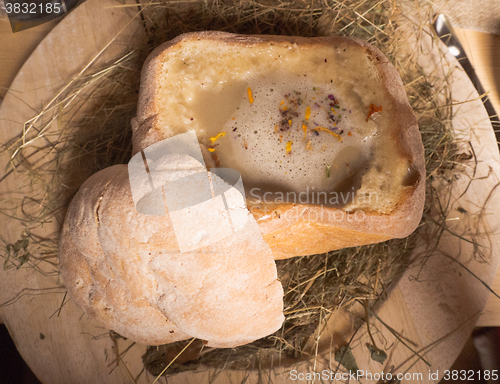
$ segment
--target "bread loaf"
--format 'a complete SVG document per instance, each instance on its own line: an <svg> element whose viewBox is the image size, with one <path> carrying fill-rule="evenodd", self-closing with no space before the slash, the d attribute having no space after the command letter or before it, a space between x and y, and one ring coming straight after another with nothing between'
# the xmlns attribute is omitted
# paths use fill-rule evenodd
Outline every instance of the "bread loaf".
<svg viewBox="0 0 500 384"><path fill-rule="evenodd" d="M70 295L83 310L102 325L117 332L123 336L144 344L157 345L197 337L213 347L232 347L253 341L276 331L283 322L283 289L277 278L276 266L269 248L260 235L257 224L250 220L234 235L191 252L180 252L170 217L162 215L144 215L137 211L132 197L127 165L116 165L96 173L84 183L71 203L66 216L59 246L60 273Z"/></svg>
<svg viewBox="0 0 500 384"><path fill-rule="evenodd" d="M160 46L150 55L143 68L137 116L132 122L134 154L155 142L191 130L195 131L206 155L206 165L233 168L241 173L248 205L276 259L319 253L341 248L406 237L418 226L423 210L425 182L424 151L415 117L407 99L402 82L396 70L380 51L363 41L344 37L312 38L274 36L248 36L217 32L202 32L182 35Z"/></svg>

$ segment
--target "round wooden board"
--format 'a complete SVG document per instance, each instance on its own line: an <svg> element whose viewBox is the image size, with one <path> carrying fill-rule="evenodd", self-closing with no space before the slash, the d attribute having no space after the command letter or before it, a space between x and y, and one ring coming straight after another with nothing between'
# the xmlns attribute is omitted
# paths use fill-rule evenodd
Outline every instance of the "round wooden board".
<svg viewBox="0 0 500 384"><path fill-rule="evenodd" d="M487 284L493 281L498 261L500 239L499 234L500 217L494 215L500 210L500 200L492 194L481 220L480 232L472 234L464 232L499 181L500 163L497 145L485 111L480 101L456 105L455 132L469 139L479 161L474 180L468 187L467 192L461 196L469 181L465 176L454 185L453 231L474 237L484 245L487 262L472 259L472 245L450 234L443 237L436 253L442 255L430 258L424 268L409 269L378 311L379 320L374 321L372 331L378 346L391 346L389 359L382 365L371 360L367 345L371 343L364 326L357 331L352 346L359 368L364 371L376 372L387 371L393 366L417 375L402 382L415 383L437 382L429 373L449 368L462 348L489 296L489 290L451 258L458 260ZM105 330L95 325L70 301L58 312L65 291L56 276L44 276L31 269L0 270L0 304L16 298L12 303L1 307L1 315L22 356L43 383L118 383L133 382L143 368L141 357L146 347L135 345L124 357L118 367L114 367L115 347ZM61 87L76 75L121 31L117 43L105 51L100 59L104 61L126 50L131 40L141 29L137 19L132 19L137 10L130 8L105 8L121 3L111 0L88 0L67 17L45 38L19 72L2 104L0 111L1 130L0 139L2 143L20 133L23 123L34 115L34 110L47 103ZM453 84L453 98L458 102L478 97L465 73L457 70ZM334 352L322 355L309 364L296 368L303 373L335 369ZM325 345L331 345L332 329L339 329L339 324L351 322L344 313L340 312L330 320L319 341ZM18 240L21 226L15 219L2 219L2 237L13 243ZM200 373L182 373L168 382L204 383L216 370L206 370ZM0 183L2 199L9 198L11 191L22 190L24 181L13 174ZM240 382L249 373L232 371L217 375L216 383ZM416 359L413 352L405 346L380 321L403 335L408 345L429 363L431 368L421 359L409 369ZM287 382L291 377L288 372L277 376L272 372L271 382ZM428 56L420 58L429 66L438 55L434 46ZM144 372L136 382L149 384L155 379ZM58 229L54 223L43 227L46 235ZM121 352L133 342L121 340L117 346ZM0 165L4 170L8 159L4 153L0 159ZM251 374L257 380L262 373L257 370ZM447 62L457 65L450 56ZM348 340L350 333L343 336Z"/></svg>

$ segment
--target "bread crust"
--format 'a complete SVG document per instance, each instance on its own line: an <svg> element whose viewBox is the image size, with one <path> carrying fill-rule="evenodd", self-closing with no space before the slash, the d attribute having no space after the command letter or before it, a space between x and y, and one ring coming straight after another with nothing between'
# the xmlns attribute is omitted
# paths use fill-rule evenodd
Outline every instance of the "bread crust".
<svg viewBox="0 0 500 384"><path fill-rule="evenodd" d="M232 347L248 343L278 330L283 322L283 289L277 278L277 270L269 247L262 239L255 221L249 222L238 233L208 247L203 247L193 254L181 253L168 215L143 215L137 211L132 197L127 165L115 165L96 173L83 184L69 206L64 222L58 251L61 275L68 291L75 302L92 318L105 327L137 342L152 345L164 344L196 337L213 347ZM252 233L260 235L261 242L252 237Z"/></svg>
<svg viewBox="0 0 500 384"><path fill-rule="evenodd" d="M381 85L387 89L389 98L383 102L391 105L397 110L389 132L401 156L407 159L414 173L414 182L406 187L392 212L388 214L366 211L349 213L342 209L308 204L273 204L247 199L249 209L259 224L262 234L273 251L275 259L314 254L347 247L374 243L394 238L403 238L412 233L419 224L423 210L425 194L425 173L424 150L415 116L408 102L401 79L395 68L378 49L359 39L342 37L317 37L313 38L255 35L241 35L219 32L195 32L181 35L174 39L161 45L153 51L144 64L141 76L141 85L137 113L137 117L133 119L133 150L135 154L154 142L167 138L171 133L159 126L158 116L161 105L157 96L161 83L159 79L165 59L173 50L189 41L203 39L215 44L250 46L254 44L271 43L275 44L284 43L305 46L346 44L363 48L377 68Z"/></svg>

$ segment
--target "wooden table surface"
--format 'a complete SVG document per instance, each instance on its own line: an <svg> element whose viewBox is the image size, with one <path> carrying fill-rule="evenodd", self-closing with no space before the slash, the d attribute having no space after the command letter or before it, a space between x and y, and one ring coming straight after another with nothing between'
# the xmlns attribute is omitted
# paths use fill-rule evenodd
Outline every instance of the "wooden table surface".
<svg viewBox="0 0 500 384"><path fill-rule="evenodd" d="M0 97L4 96L7 88L22 65L39 42L58 22L53 22L33 29L14 34L10 30L10 26L6 20L0 20L0 88ZM500 82L500 56L499 52L500 44L500 36L496 37L469 31L459 31L460 37L464 42L464 46L472 56L472 61L476 68L485 88L492 91L492 98L495 106L500 112L500 100L499 96ZM500 300L491 299L479 321L479 325L500 325ZM497 290L500 291L500 280L497 274Z"/></svg>

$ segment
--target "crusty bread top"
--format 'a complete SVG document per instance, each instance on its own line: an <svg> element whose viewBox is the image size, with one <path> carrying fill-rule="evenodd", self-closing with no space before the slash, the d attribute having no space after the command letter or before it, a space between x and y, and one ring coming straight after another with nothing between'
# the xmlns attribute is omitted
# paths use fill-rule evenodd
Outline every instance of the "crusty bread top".
<svg viewBox="0 0 500 384"><path fill-rule="evenodd" d="M215 164L240 170L247 192L247 198L262 197L263 192L272 192L273 204L282 197L273 192L293 192L295 196L309 187L322 191L345 194L356 190L355 199L346 197L323 200L348 212L359 210L380 214L390 214L401 207L405 201L413 196L418 186L425 178L422 145L414 115L408 103L401 80L397 72L380 51L363 41L347 38L311 38L272 36L247 36L216 32L202 32L182 35L156 49L149 57L143 68L137 117L134 121L134 152L164 138L192 129L196 131L203 147L210 150ZM288 91L272 96L274 88ZM261 191L253 196L250 192L253 187ZM311 107L311 117L306 119L307 107ZM309 199L305 204L318 205ZM228 111L223 106L232 103ZM417 212L413 221L419 221ZM314 102L318 107L316 117Z"/></svg>
<svg viewBox="0 0 500 384"><path fill-rule="evenodd" d="M243 227L234 234L207 246L202 246L194 252L180 252L171 217L167 215L147 215L139 213L134 205L127 165L116 165L96 173L83 184L68 209L59 246L60 270L66 287L78 305L90 316L106 327L138 342L155 345L196 337L215 347L232 347L247 343L275 332L283 322L283 291L270 248L264 241L255 220L248 220Z"/></svg>

